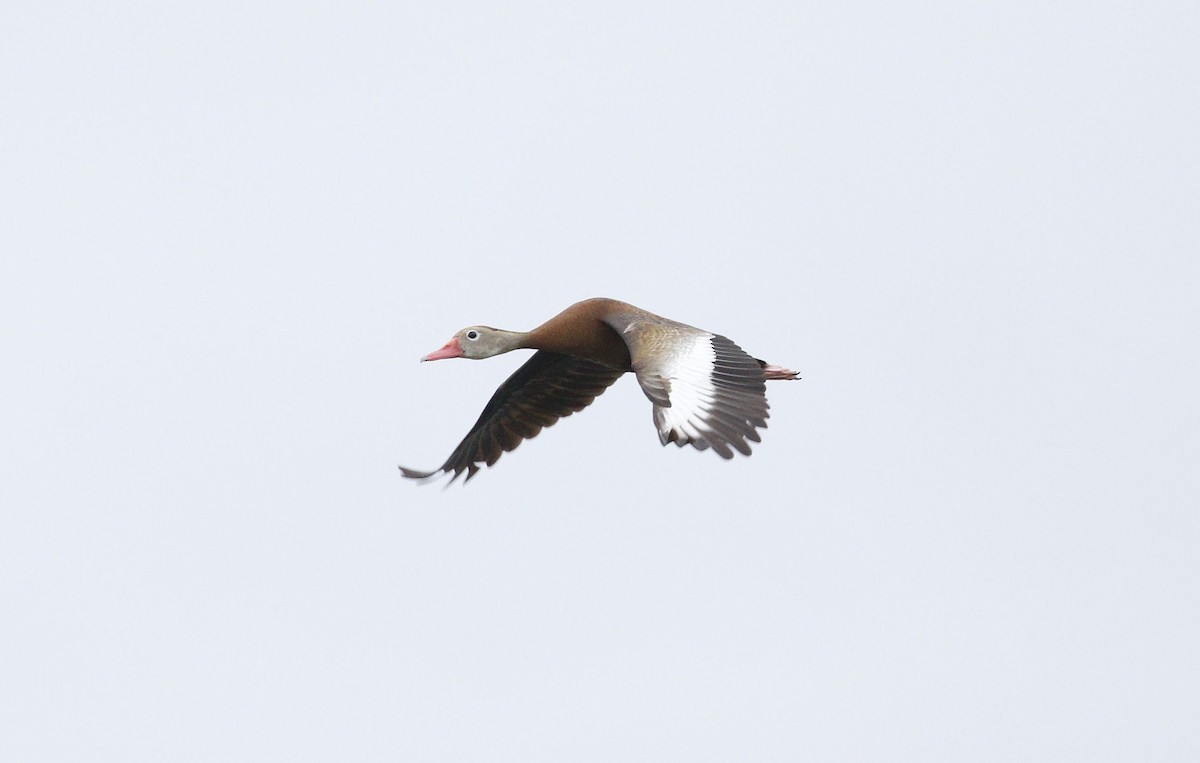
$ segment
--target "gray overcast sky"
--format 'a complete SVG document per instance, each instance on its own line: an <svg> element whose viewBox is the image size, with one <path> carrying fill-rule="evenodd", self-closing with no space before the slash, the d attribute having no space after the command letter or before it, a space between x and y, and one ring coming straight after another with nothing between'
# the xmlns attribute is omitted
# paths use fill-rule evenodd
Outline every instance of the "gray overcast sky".
<svg viewBox="0 0 1200 763"><path fill-rule="evenodd" d="M16 4L0 26L0 337L3 512L0 516L0 758L7 760L1200 760L1198 315L1200 216L1200 16L1192 3L809 4L241 3ZM418 365L417 359L472 322L527 330L578 299L608 295L731 337L757 356L804 371L804 381L771 385L772 425L749 460L658 446L648 402L630 378L460 489L403 482L395 466L439 465L523 356Z"/></svg>

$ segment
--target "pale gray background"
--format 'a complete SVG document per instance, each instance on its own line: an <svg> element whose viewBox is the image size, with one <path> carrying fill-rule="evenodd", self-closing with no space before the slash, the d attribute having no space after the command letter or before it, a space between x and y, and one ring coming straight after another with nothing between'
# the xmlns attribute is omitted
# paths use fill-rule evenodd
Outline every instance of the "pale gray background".
<svg viewBox="0 0 1200 763"><path fill-rule="evenodd" d="M1193 760L1200 759L1198 293L1198 16L1193 3L441 4L10 3L0 24L3 518L0 527L0 758L7 760ZM751 460L659 447L646 401L631 378L460 489L402 482L395 465L439 465L522 356L419 365L416 360L471 322L528 329L579 298L606 294L730 336L756 355L803 370L804 381L771 386L772 426Z"/></svg>

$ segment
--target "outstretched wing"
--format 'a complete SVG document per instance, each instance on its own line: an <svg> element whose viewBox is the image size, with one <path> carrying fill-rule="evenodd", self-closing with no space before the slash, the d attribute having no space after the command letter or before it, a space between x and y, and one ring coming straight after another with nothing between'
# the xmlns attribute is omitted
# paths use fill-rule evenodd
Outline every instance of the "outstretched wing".
<svg viewBox="0 0 1200 763"><path fill-rule="evenodd" d="M633 315L627 318L615 317L610 324L622 335L630 349L632 365L642 389L653 404L653 417L662 443L690 444L701 450L711 448L723 458L732 458L734 450L748 456L751 452L749 442L760 442L757 428L766 428L769 408L765 395L766 372L763 364L746 353L728 338L656 316Z"/></svg>
<svg viewBox="0 0 1200 763"><path fill-rule="evenodd" d="M453 472L451 483L466 472L468 481L481 469L480 464L493 465L504 452L514 450L523 440L532 438L561 418L583 409L617 380L625 372L590 360L542 350L537 352L499 387L470 431L440 468L426 472L399 467L406 478L423 479Z"/></svg>

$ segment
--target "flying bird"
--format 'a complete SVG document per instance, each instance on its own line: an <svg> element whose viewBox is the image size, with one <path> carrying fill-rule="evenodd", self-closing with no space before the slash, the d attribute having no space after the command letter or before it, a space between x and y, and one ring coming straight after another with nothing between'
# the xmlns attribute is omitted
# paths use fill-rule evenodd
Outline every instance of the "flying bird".
<svg viewBox="0 0 1200 763"><path fill-rule="evenodd" d="M465 473L468 482L484 464L491 466L504 454L562 418L583 409L625 373L632 371L653 406L653 417L661 443L689 444L700 450L711 449L725 459L733 458L733 450L750 456L749 441L761 442L757 429L767 427L768 409L764 381L798 379L799 373L752 358L728 338L671 320L616 300L596 297L573 305L530 332L515 332L479 325L461 329L441 348L422 357L422 362L453 358L484 359L519 349L535 349L536 353L497 389L472 428L441 467L427 472L399 467L405 477L419 480L452 473L451 483Z"/></svg>

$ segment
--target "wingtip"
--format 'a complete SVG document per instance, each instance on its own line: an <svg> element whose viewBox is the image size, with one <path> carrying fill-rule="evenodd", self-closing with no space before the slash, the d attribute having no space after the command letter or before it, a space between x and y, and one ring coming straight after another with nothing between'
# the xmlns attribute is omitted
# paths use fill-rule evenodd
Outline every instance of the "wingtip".
<svg viewBox="0 0 1200 763"><path fill-rule="evenodd" d="M435 476L440 470L426 471L420 471L401 466L398 467L404 477L410 479L421 481L427 480Z"/></svg>
<svg viewBox="0 0 1200 763"><path fill-rule="evenodd" d="M450 474L450 479L446 481L444 487L448 487L458 481L463 474L467 474L467 478L462 481L464 485L479 471L478 467L470 471L466 469L448 469L444 467L429 471L421 471L398 465L403 477L422 483L433 482Z"/></svg>

